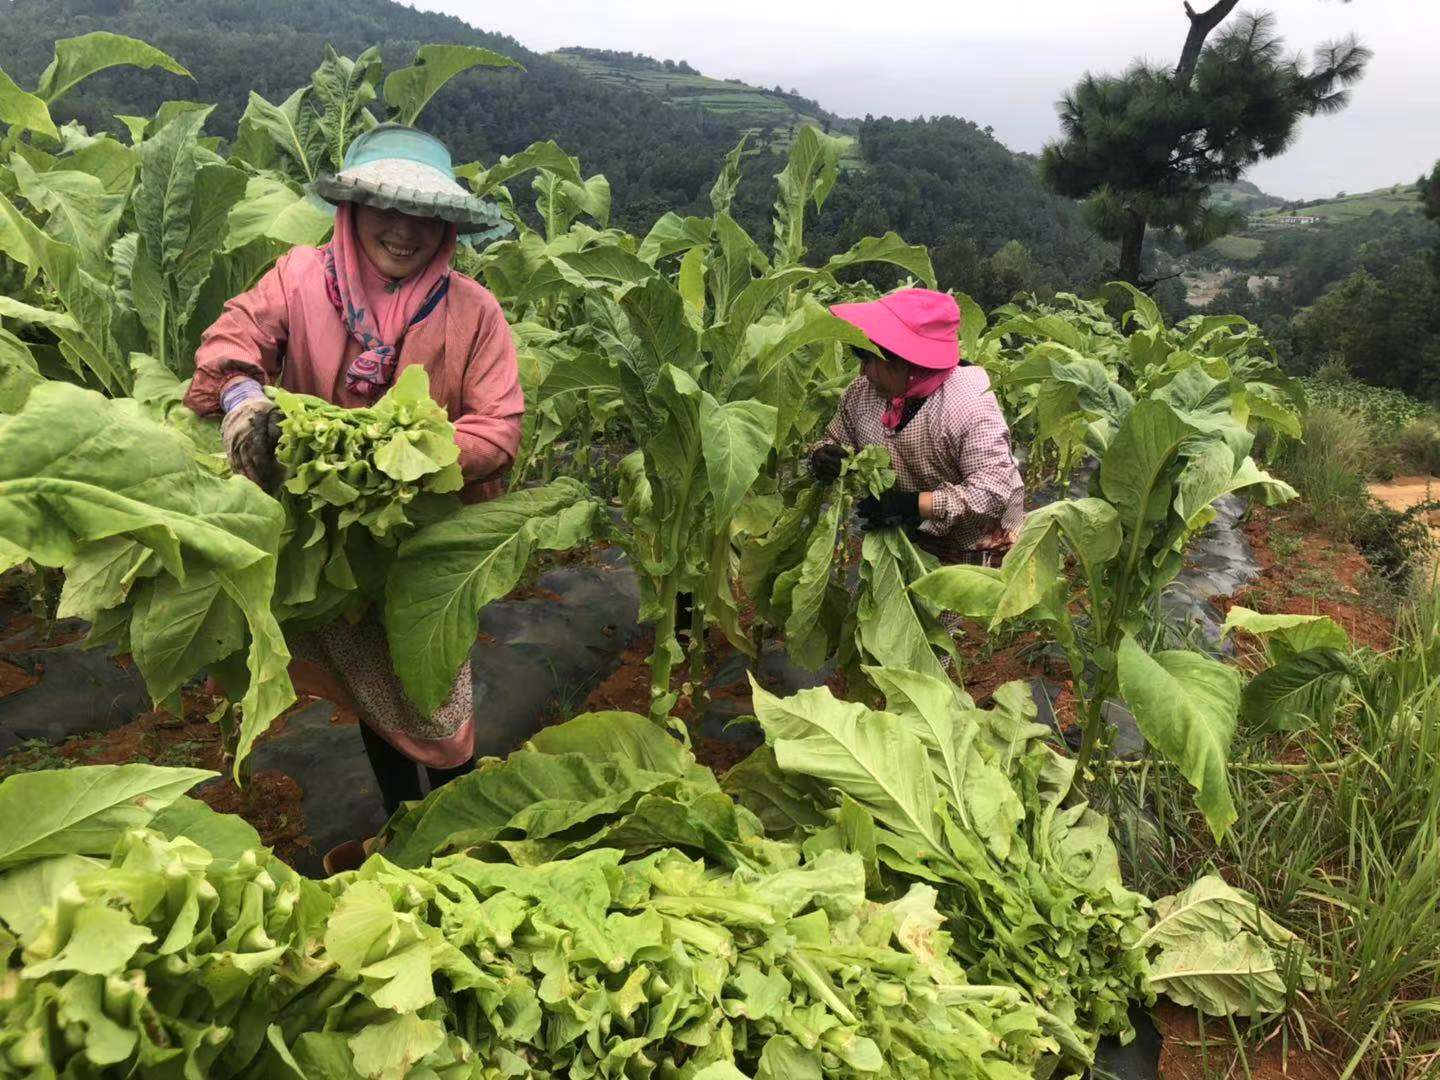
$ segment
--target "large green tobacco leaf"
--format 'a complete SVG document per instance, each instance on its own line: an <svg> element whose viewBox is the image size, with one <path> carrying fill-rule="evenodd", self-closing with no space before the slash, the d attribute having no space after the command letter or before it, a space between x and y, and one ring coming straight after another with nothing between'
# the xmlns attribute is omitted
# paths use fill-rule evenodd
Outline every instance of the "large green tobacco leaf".
<svg viewBox="0 0 1440 1080"><path fill-rule="evenodd" d="M464 71L477 67L525 69L517 61L487 49L472 46L431 44L422 46L417 52L411 66L391 72L384 81L383 90L385 101L394 111L393 121L412 126L426 104L449 80Z"/></svg>
<svg viewBox="0 0 1440 1080"><path fill-rule="evenodd" d="M44 100L21 89L4 71L0 69L0 122L22 130L29 130L58 139L59 135Z"/></svg>
<svg viewBox="0 0 1440 1080"><path fill-rule="evenodd" d="M27 345L8 331L0 327L0 415L20 411L32 390L46 381Z"/></svg>
<svg viewBox="0 0 1440 1080"><path fill-rule="evenodd" d="M647 719L634 714L612 712L585 714L543 731L503 763L490 765L441 788L395 817L386 828L385 857L401 866L419 866L438 854L522 836L532 843L563 834L568 844L601 834L619 814L632 813L640 797L662 789L674 795L680 781L697 796L718 793L717 782L671 734Z"/></svg>
<svg viewBox="0 0 1440 1080"><path fill-rule="evenodd" d="M449 784L389 826L393 837L384 850L386 857L401 866L421 866L436 855L488 843L516 830L530 839L541 839L572 830L624 808L642 794L675 782L673 776L590 759L580 754L556 754L522 751L512 754L501 767L483 769Z"/></svg>
<svg viewBox="0 0 1440 1080"><path fill-rule="evenodd" d="M970 617L989 618L993 626L1034 611L1041 618L1058 619L1062 614L1064 576L1060 573L1062 539L1083 570L1085 580L1092 589L1099 588L1103 567L1116 555L1122 539L1119 519L1113 507L1100 498L1056 501L1029 514L1016 541L998 572L986 567L951 566L932 571L912 584L912 591L940 607Z"/></svg>
<svg viewBox="0 0 1440 1080"><path fill-rule="evenodd" d="M1287 659L1313 649L1349 650L1350 640L1344 629L1329 616L1296 614L1276 614L1262 613L1237 605L1230 609L1220 631L1222 639L1235 630L1245 631L1261 639L1276 660Z"/></svg>
<svg viewBox="0 0 1440 1080"><path fill-rule="evenodd" d="M41 271L58 296L75 327L52 326L58 338L62 355L81 378L92 378L113 393L127 392L131 373L118 354L110 335L116 296L107 283L85 269L80 251L43 233L5 197L0 194L0 253L7 254L31 273Z"/></svg>
<svg viewBox="0 0 1440 1080"><path fill-rule="evenodd" d="M149 68L159 67L172 73L189 77L189 71L165 53L140 40L105 31L97 31L80 36L56 41L52 61L42 74L36 92L39 97L51 105L78 82L99 71L118 66Z"/></svg>
<svg viewBox="0 0 1440 1080"><path fill-rule="evenodd" d="M807 776L841 789L899 837L938 852L946 846L935 812L941 798L925 747L902 719L892 714L874 712L859 704L838 702L826 689L807 690L782 700L770 694L751 678L756 716L765 729L781 771Z"/></svg>
<svg viewBox="0 0 1440 1080"><path fill-rule="evenodd" d="M902 668L945 680L946 675L935 655L933 645L945 646L949 639L928 610L910 594L909 585L924 576L934 565L933 559L927 564L912 542L898 529L885 529L867 533L862 544L861 592L856 609L856 638L864 655L880 666Z"/></svg>
<svg viewBox="0 0 1440 1080"><path fill-rule="evenodd" d="M1237 467L1231 447L1217 440L1207 444L1202 451L1189 459L1177 485L1175 508L1186 528L1194 531L1214 519L1213 503L1224 495L1243 491L1249 498L1267 505L1275 505L1297 497L1291 486L1260 469L1250 457L1243 458Z"/></svg>
<svg viewBox="0 0 1440 1080"><path fill-rule="evenodd" d="M619 286L635 286L643 284L655 277L655 269L637 256L619 245L607 244L588 248L583 251L566 253L559 256L559 260L586 279L586 287L593 287L593 283L612 283Z"/></svg>
<svg viewBox="0 0 1440 1080"><path fill-rule="evenodd" d="M697 764L692 753L668 731L636 713L604 711L579 715L563 724L543 728L532 736L525 747L547 754L580 754L600 760L619 762L653 772L664 773L681 778L709 791L717 787L714 772Z"/></svg>
<svg viewBox="0 0 1440 1080"><path fill-rule="evenodd" d="M84 766L63 770L15 774L0 783L0 819L7 823L0 835L0 870L7 870L38 859L62 855L109 855L124 831L148 825L153 816L200 782L217 775L206 770L165 768L140 764L114 766Z"/></svg>
<svg viewBox="0 0 1440 1080"><path fill-rule="evenodd" d="M1057 502L1027 515L1027 527L1032 517L1040 521L1053 522L1053 526L1065 540L1069 550L1078 561L1087 580L1094 586L1100 582L1102 569L1119 551L1122 541L1121 522L1114 508L1101 499L1085 498Z"/></svg>
<svg viewBox="0 0 1440 1080"><path fill-rule="evenodd" d="M722 523L729 521L752 486L775 442L776 408L753 400L718 402L708 393L702 393L700 400L699 425L701 444L714 505L715 521Z"/></svg>
<svg viewBox="0 0 1440 1080"><path fill-rule="evenodd" d="M1058 601L1058 590L1063 587L1060 565L1059 533L1054 513L1046 514L1052 507L1047 507L1027 517L1021 531L1001 568L1002 591L992 622L992 629L1008 618L1013 618L1043 606L1052 617Z"/></svg>
<svg viewBox="0 0 1440 1080"><path fill-rule="evenodd" d="M822 666L831 649L831 630L824 617L825 603L830 587L840 524L841 500L837 498L832 501L817 523L799 564L780 574L775 582L775 603L778 610L789 609L784 624L787 651L791 661L813 672Z"/></svg>
<svg viewBox="0 0 1440 1080"><path fill-rule="evenodd" d="M1237 817L1228 784L1227 766L1240 700L1240 678L1232 668L1199 653L1177 650L1149 654L1127 633L1117 652L1117 672L1121 693L1148 742L1179 769L1197 791L1196 801L1218 841Z"/></svg>
<svg viewBox="0 0 1440 1080"><path fill-rule="evenodd" d="M746 389L774 387L786 375L796 376L803 389L820 362L819 349L809 355L795 355L810 346L841 344L871 352L874 346L862 332L808 297L784 318L767 316L762 309L753 304L737 305L733 323L725 328L725 334L744 331L743 347L723 365L720 375L721 386L735 385ZM740 321L752 315L756 319L748 325L740 325ZM774 389L761 391L774 396ZM712 341L723 340L711 334Z"/></svg>
<svg viewBox="0 0 1440 1080"><path fill-rule="evenodd" d="M295 697L287 672L289 654L270 607L282 518L280 506L243 478L221 479L197 465L186 437L146 417L134 400L109 400L65 383L48 383L33 391L23 410L0 425L0 503L10 524L0 544L0 565L13 565L26 557L46 566L65 566L97 542L126 537L151 549L168 576L184 585L184 602L141 624L160 636L143 641L135 651L153 695L173 690L181 657L217 659L218 644L204 635L220 632L220 641L233 644L234 618L197 606L198 598L220 604L219 589L243 614L250 637L248 658L250 682L242 703L244 715L236 768L257 736ZM165 616L183 611L186 617L170 627ZM219 584L216 592L207 591L206 578Z"/></svg>
<svg viewBox="0 0 1440 1080"><path fill-rule="evenodd" d="M983 839L997 860L1007 860L1027 812L1003 771L990 762L980 750L980 728L974 712L961 713L956 706L970 707L970 700L950 682L902 669L866 669L866 674L885 696L887 710L915 721L910 728L929 753L931 768L947 802L964 826Z"/></svg>
<svg viewBox="0 0 1440 1080"><path fill-rule="evenodd" d="M801 128L792 143L785 168L776 175L777 196L774 208L775 262L778 267L797 264L804 253L803 233L806 205L812 201L818 211L838 178L840 159L846 146L843 139L822 134L817 128L808 125Z"/></svg>
<svg viewBox="0 0 1440 1080"><path fill-rule="evenodd" d="M501 156L497 162L487 170L475 165L457 167L457 175L468 180L477 194L484 195L510 179L531 170L542 169L579 184L581 178L579 162L551 139L533 143L517 154Z"/></svg>
<svg viewBox="0 0 1440 1080"><path fill-rule="evenodd" d="M184 329L226 234L230 209L245 196L247 180L242 170L207 160L197 140L209 109L183 113L140 146L140 181L134 203L140 241L133 273L136 305L163 362L182 376L188 373L192 358L183 353Z"/></svg>
<svg viewBox="0 0 1440 1080"><path fill-rule="evenodd" d="M727 212L716 213L713 221L714 233L718 246L718 258L713 259L708 278L708 282L717 324L728 319L731 308L753 281L755 273L766 274L770 271L770 263L758 245ZM711 334L718 330L719 326L711 328Z"/></svg>
<svg viewBox="0 0 1440 1080"><path fill-rule="evenodd" d="M644 367L657 372L672 365L687 373L692 373L699 355L698 336L686 317L683 299L674 285L661 278L653 278L642 287L628 291L621 303L635 346L646 356Z"/></svg>
<svg viewBox="0 0 1440 1080"><path fill-rule="evenodd" d="M257 168L275 168L289 162L296 179L313 182L323 165L325 142L316 112L310 105L311 88L307 85L295 91L282 103L276 106L252 89L245 113L241 119L232 156Z"/></svg>
<svg viewBox="0 0 1440 1080"><path fill-rule="evenodd" d="M638 247L637 254L647 264L654 266L662 259L675 254L682 254L697 249L705 250L711 242L714 226L712 218L682 217L672 211L664 214L656 221Z"/></svg>
<svg viewBox="0 0 1440 1080"><path fill-rule="evenodd" d="M1135 306L1125 317L1143 330L1164 330L1164 323L1159 308L1154 299L1130 283L1116 280L1108 283L1110 287L1118 288L1129 294Z"/></svg>
<svg viewBox="0 0 1440 1080"><path fill-rule="evenodd" d="M228 226L224 241L224 251L235 251L257 240L268 240L287 245L317 246L324 242L333 225L333 220L326 210L282 181L267 177L251 177L246 185L244 197L235 202L229 211Z"/></svg>
<svg viewBox="0 0 1440 1080"><path fill-rule="evenodd" d="M65 383L51 382L33 393L25 409L0 427L0 496L9 512L9 526L0 547L0 561L11 565L28 556L49 565L65 565L84 543L127 534L153 548L170 573L184 577L183 549L192 551L215 566L242 569L265 560L267 547L246 537L249 532L259 541L271 530L278 535L278 508L251 484L222 480L194 466L184 441L143 415L134 401L108 399Z"/></svg>
<svg viewBox="0 0 1440 1080"><path fill-rule="evenodd" d="M649 395L659 381L661 369L661 359L645 345L633 328L628 317L619 304L605 296L590 294L585 299L586 321L595 340L617 368L619 384L631 425L641 432L659 426L653 415Z"/></svg>
<svg viewBox="0 0 1440 1080"><path fill-rule="evenodd" d="M145 676L147 687L155 700L166 700L198 672L244 649L246 626L244 612L226 594L219 579L194 573L184 582L163 574L137 588L129 630L130 649L137 666Z"/></svg>
<svg viewBox="0 0 1440 1080"><path fill-rule="evenodd" d="M608 398L622 393L619 371L605 356L586 352L570 358L558 359L545 375L536 395L539 401L562 403L570 397L593 402L598 395Z"/></svg>
<svg viewBox="0 0 1440 1080"><path fill-rule="evenodd" d="M933 288L935 283L935 276L928 249L923 245L909 245L895 232L887 232L881 237L865 237L852 246L848 251L832 257L825 265L824 269L828 274L865 262L882 262L899 266L926 285Z"/></svg>
<svg viewBox="0 0 1440 1080"><path fill-rule="evenodd" d="M1194 1007L1210 1015L1257 1016L1282 1012L1288 1006L1286 984L1281 969L1284 953L1298 944L1296 937L1265 914L1254 896L1232 887L1217 876L1207 875L1179 894L1156 901L1153 924L1141 940L1141 947L1152 954L1149 985L1182 1006ZM1308 985L1315 985L1315 974L1306 963L1302 970Z"/></svg>
<svg viewBox="0 0 1440 1080"><path fill-rule="evenodd" d="M1146 522L1154 522L1164 517L1172 497L1173 484L1166 476L1184 441L1198 434L1198 430L1181 419L1172 407L1162 401L1142 400L1131 409L1107 448L1101 463L1100 484L1105 497L1115 506L1128 532L1139 532Z"/></svg>
<svg viewBox="0 0 1440 1080"><path fill-rule="evenodd" d="M534 550L565 550L590 538L598 508L578 482L564 478L544 488L514 492L490 502L468 506L440 522L424 528L402 544L386 588L384 620L396 669L408 695L423 711L432 712L448 698L456 674L474 642L477 615L482 607L513 589Z"/></svg>
<svg viewBox="0 0 1440 1080"><path fill-rule="evenodd" d="M93 616L122 604L136 581L154 575L159 569L159 564L152 551L141 543L122 536L115 536L88 544L65 566L65 580L56 614L61 618Z"/></svg>
<svg viewBox="0 0 1440 1080"><path fill-rule="evenodd" d="M342 168L346 151L350 143L366 126L366 107L376 99L375 85L380 75L382 64L379 48L371 47L354 60L339 55L327 43L324 61L312 75L311 82L314 99L318 107L329 169L337 172Z"/></svg>
<svg viewBox="0 0 1440 1080"><path fill-rule="evenodd" d="M1330 715L1357 672L1356 666L1347 653L1334 648L1320 647L1280 659L1275 665L1259 673L1246 685L1242 694L1240 717L1258 730L1299 730Z"/></svg>
<svg viewBox="0 0 1440 1080"><path fill-rule="evenodd" d="M147 827L171 839L183 837L205 848L216 860L233 863L259 850L262 846L259 834L246 820L235 815L217 812L204 802L183 794L158 812Z"/></svg>
<svg viewBox="0 0 1440 1080"><path fill-rule="evenodd" d="M913 592L939 609L956 613L968 618L992 620L1006 588L1001 569L990 567L955 565L941 567L926 574L915 581L910 587Z"/></svg>
<svg viewBox="0 0 1440 1080"><path fill-rule="evenodd" d="M829 822L812 794L794 783L778 768L772 748L762 746L726 772L721 784L725 791L759 818L768 836L785 838L806 830L824 827Z"/></svg>
<svg viewBox="0 0 1440 1080"><path fill-rule="evenodd" d="M94 273L103 273L108 251L128 201L128 193L116 194L108 192L100 179L88 173L65 169L58 169L38 174L23 158L15 157L12 166L18 190L33 207L47 214L46 233L79 252L87 269Z"/></svg>
<svg viewBox="0 0 1440 1080"><path fill-rule="evenodd" d="M63 169L85 173L98 179L109 194L124 195L130 193L138 165L138 156L134 148L125 146L111 136L100 136L79 144L74 150L56 159L56 166Z"/></svg>
<svg viewBox="0 0 1440 1080"><path fill-rule="evenodd" d="M41 326L56 330L78 330L78 326L70 316L63 312L34 306L8 296L0 295L0 317L13 319L18 322Z"/></svg>

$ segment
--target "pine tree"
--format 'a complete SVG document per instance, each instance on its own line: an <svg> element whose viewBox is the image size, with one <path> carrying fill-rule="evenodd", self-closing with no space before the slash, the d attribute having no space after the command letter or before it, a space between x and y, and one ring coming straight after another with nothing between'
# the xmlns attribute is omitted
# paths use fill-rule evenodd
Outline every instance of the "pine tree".
<svg viewBox="0 0 1440 1080"><path fill-rule="evenodd" d="M1318 46L1311 62L1287 53L1270 14L1244 14L1211 41L1207 40L1233 10L1239 0L1220 0L1202 13L1184 4L1191 26L1174 71L1138 61L1121 76L1086 74L1058 105L1064 137L1046 146L1041 157L1042 177L1057 194L1090 200L1087 210L1100 234L1119 243L1119 275L1139 285L1145 232L1150 226L1178 229L1192 246L1202 244L1238 226L1241 215L1212 206L1208 199L1211 184L1237 181L1247 167L1283 152L1292 142L1302 117L1336 112L1348 104L1348 88L1361 77L1371 53L1352 38Z"/></svg>

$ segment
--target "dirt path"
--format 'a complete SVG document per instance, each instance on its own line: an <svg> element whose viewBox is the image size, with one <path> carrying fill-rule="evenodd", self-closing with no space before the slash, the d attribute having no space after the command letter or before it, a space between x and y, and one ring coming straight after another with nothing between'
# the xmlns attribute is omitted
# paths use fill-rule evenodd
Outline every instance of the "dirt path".
<svg viewBox="0 0 1440 1080"><path fill-rule="evenodd" d="M1404 511L1423 504L1440 500L1440 478L1426 475L1397 477L1388 482L1369 484L1369 492L1376 499L1392 509ZM1436 541L1440 543L1440 509L1428 509L1420 515ZM1429 558L1431 568L1430 573L1435 574L1440 566L1440 550L1432 549Z"/></svg>
<svg viewBox="0 0 1440 1080"><path fill-rule="evenodd" d="M1371 495L1387 506L1402 511L1423 503L1440 499L1440 478L1428 476L1397 477L1387 482L1368 485ZM1432 511L1427 518L1437 513Z"/></svg>

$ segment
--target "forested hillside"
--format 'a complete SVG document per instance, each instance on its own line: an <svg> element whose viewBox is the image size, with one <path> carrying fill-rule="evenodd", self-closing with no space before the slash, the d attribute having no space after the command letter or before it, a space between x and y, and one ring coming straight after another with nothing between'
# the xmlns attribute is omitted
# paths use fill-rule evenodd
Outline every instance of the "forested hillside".
<svg viewBox="0 0 1440 1080"><path fill-rule="evenodd" d="M606 173L617 193L616 206L623 220L652 220L662 208L689 204L712 179L719 159L732 143L731 132L646 97L605 87L500 35L485 34L452 17L419 12L387 0L100 0L20 0L0 6L0 66L23 85L31 85L49 60L55 39L106 28L144 39L178 58L195 76L194 82L158 72L119 68L88 81L57 108L57 119L76 117L92 128L116 128L114 113L152 114L162 101L180 96L217 104L208 126L215 134L233 132L252 89L277 102L307 80L323 58L326 44L351 57L371 45L381 45L387 66L403 66L420 43L477 44L510 55L525 65L526 72L471 72L453 81L431 105L424 120L451 143L457 160L487 159L522 148L538 138L554 138L590 170Z"/></svg>
<svg viewBox="0 0 1440 1080"><path fill-rule="evenodd" d="M387 65L404 64L421 42L462 43L492 48L520 60L526 72L468 72L447 86L425 112L424 123L450 142L458 161L488 160L549 137L579 157L587 172L603 172L612 183L616 224L641 232L667 209L700 212L723 156L756 119L726 100L713 107L682 107L574 61L534 53L508 37L484 33L453 17L420 12L386 0L0 0L0 65L22 85L31 85L48 62L55 39L104 28L141 38L169 52L195 73L195 82L155 71L120 69L88 81L56 107L57 119L80 118L88 127L120 130L115 114L151 114L164 99L186 97L218 104L208 126L216 134L233 132L252 89L277 102L306 80L323 58L326 43L352 57L369 45L381 44ZM838 190L806 240L819 258L843 249L857 237L892 229L934 248L942 285L967 289L984 302L1004 301L1014 289L1084 288L1102 277L1101 251L1072 204L1043 190L1029 161L1009 151L973 122L949 117L917 122L867 119L859 124L858 175ZM750 160L736 206L737 216L751 232L766 232L785 140L754 140L768 160ZM799 112L814 103L784 94ZM642 70L658 62L635 56Z"/></svg>
<svg viewBox="0 0 1440 1080"><path fill-rule="evenodd" d="M1326 364L1342 364L1353 376L1378 385L1394 387L1435 401L1440 399L1440 223L1426 215L1417 186L1408 184L1373 192L1252 213L1247 229L1191 256L1190 265L1226 279L1207 309L1213 312L1240 312L1259 323L1291 369L1310 372Z"/></svg>

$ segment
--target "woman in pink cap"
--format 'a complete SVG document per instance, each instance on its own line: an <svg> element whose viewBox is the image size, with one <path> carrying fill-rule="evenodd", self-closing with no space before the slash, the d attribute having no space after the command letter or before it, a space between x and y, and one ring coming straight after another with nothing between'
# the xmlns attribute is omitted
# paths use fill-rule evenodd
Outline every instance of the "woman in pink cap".
<svg viewBox="0 0 1440 1080"><path fill-rule="evenodd" d="M961 313L952 295L924 289L902 289L872 302L835 305L831 312L861 329L882 354L864 356L861 376L848 387L823 441L811 454L812 471L822 481L834 480L846 451L881 445L890 451L896 484L879 498L864 498L858 506L863 528L904 527L912 531L919 546L945 563L998 565L1022 524L1024 495L1021 477L1012 453L1011 435L984 370L961 363L959 336Z"/></svg>

